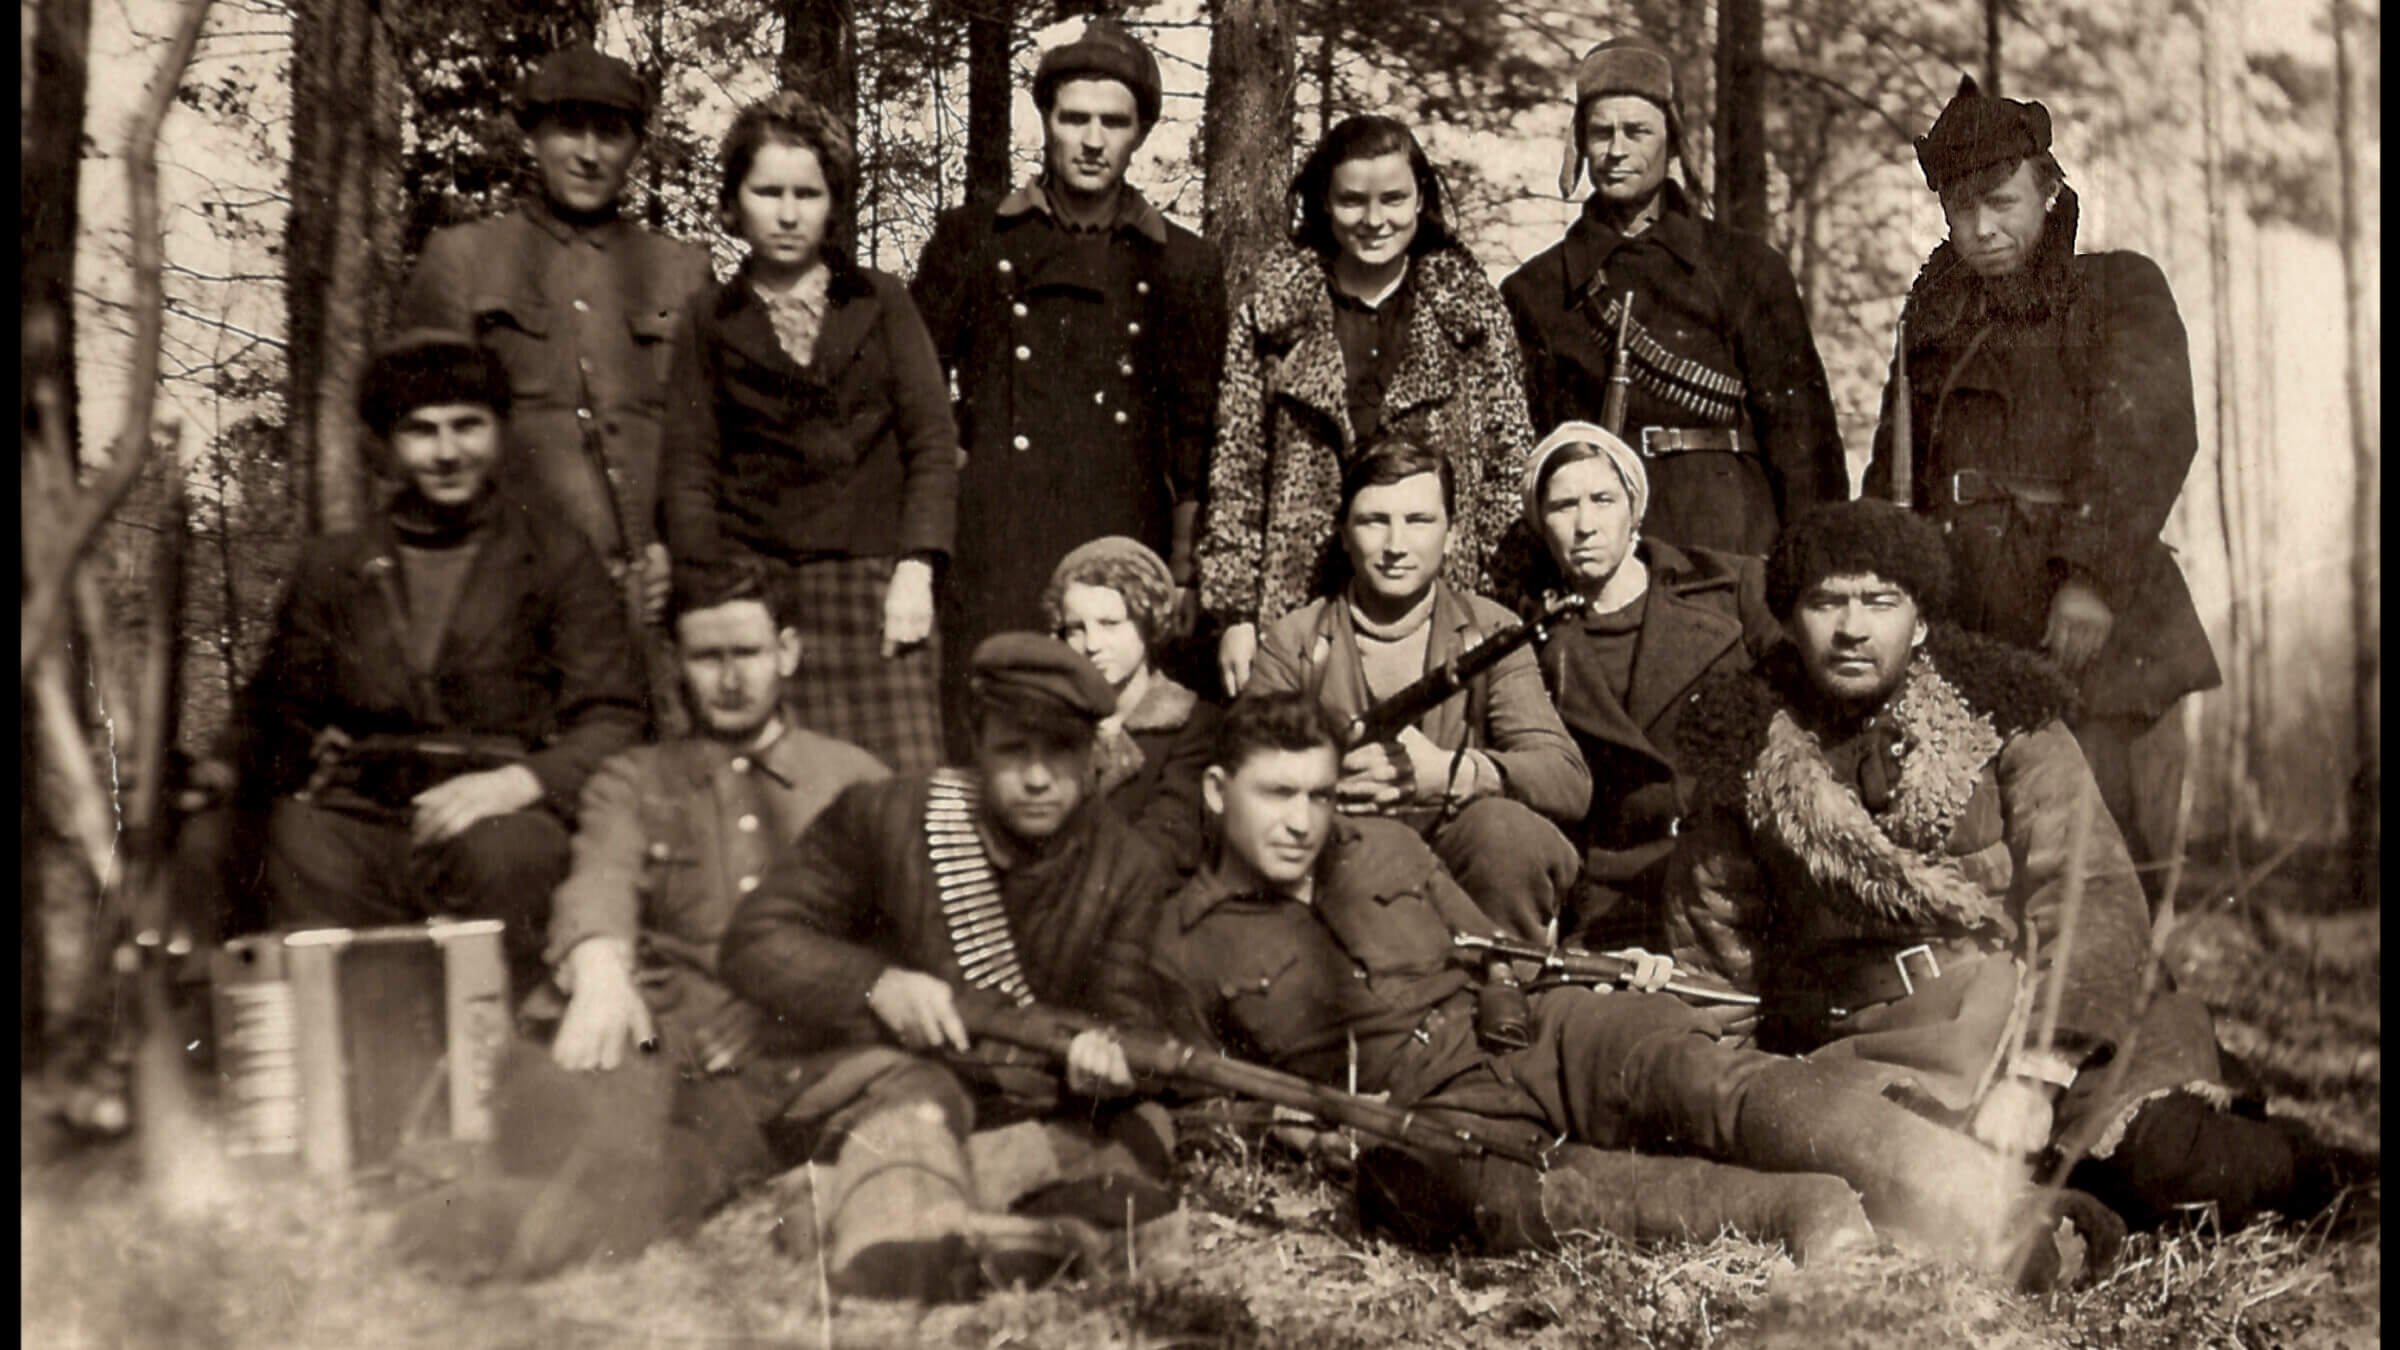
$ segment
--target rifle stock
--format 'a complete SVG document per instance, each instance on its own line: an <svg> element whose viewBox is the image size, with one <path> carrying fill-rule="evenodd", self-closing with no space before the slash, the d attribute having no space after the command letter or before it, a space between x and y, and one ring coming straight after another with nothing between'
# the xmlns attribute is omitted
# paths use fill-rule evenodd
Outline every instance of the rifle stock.
<svg viewBox="0 0 2400 1350"><path fill-rule="evenodd" d="M1346 732L1349 747L1394 740L1401 731L1441 705L1518 648L1546 637L1549 626L1589 607L1589 598L1572 592L1552 601L1530 621L1486 640L1470 650L1448 660L1434 670L1352 718Z"/></svg>
<svg viewBox="0 0 2400 1350"><path fill-rule="evenodd" d="M1632 970L1634 962L1607 954L1536 946L1508 939L1460 933L1453 938L1455 948L1467 959L1479 964L1495 959L1535 962L1542 968L1536 979L1564 983L1622 983ZM1661 987L1663 991L1698 1002L1740 1006L1757 1006L1758 998L1716 981L1696 976L1677 976Z"/></svg>
<svg viewBox="0 0 2400 1350"><path fill-rule="evenodd" d="M1195 1047L1167 1033L1121 1027L1068 1011L1036 1005L1019 1006L961 991L957 1005L971 1035L1061 1058L1076 1035L1093 1029L1108 1033L1123 1048L1128 1065L1137 1076L1178 1081L1305 1112L1331 1123L1421 1149L1464 1157L1493 1156L1540 1168L1547 1165L1547 1152L1528 1134L1492 1126L1459 1124L1457 1116L1438 1122L1417 1112L1315 1082L1300 1076Z"/></svg>

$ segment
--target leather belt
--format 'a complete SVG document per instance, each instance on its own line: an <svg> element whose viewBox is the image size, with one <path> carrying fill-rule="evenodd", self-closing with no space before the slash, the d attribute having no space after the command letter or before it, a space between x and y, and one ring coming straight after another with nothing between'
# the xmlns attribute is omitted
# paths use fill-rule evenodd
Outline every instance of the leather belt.
<svg viewBox="0 0 2400 1350"><path fill-rule="evenodd" d="M1656 458L1674 454L1700 452L1753 453L1756 446L1739 427L1673 428L1652 426L1641 428L1637 442L1639 453L1645 458Z"/></svg>
<svg viewBox="0 0 2400 1350"><path fill-rule="evenodd" d="M1804 955L1790 962L1790 969L1807 972L1806 983L1773 989L1766 1000L1774 1015L1807 1019L1842 1019L1865 1009L1907 998L1947 974L1962 972L1996 949L1991 945L1969 940L1922 943L1901 947L1876 945Z"/></svg>
<svg viewBox="0 0 2400 1350"><path fill-rule="evenodd" d="M2050 506L2067 506L2071 501L2066 480L2013 474L2002 474L1970 469L1949 475L1945 504L1961 506L2008 502Z"/></svg>

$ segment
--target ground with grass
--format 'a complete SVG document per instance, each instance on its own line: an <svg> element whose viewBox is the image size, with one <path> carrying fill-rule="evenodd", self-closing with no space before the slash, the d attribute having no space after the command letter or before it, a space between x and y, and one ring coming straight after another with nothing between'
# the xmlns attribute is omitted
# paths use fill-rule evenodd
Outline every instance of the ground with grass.
<svg viewBox="0 0 2400 1350"><path fill-rule="evenodd" d="M337 1196L296 1179L245 1186L236 1202L197 1218L163 1218L135 1190L131 1148L66 1141L46 1118L44 1088L30 1084L22 1116L22 1342L45 1347L718 1347L1304 1347L1308 1350L1454 1345L1865 1348L1960 1344L2080 1347L2364 1347L2380 1344L2380 919L2376 908L2346 905L2321 881L2288 869L2236 895L2203 877L2165 948L2177 980L2216 1008L2232 1075L2266 1095L2270 1110L2355 1153L2360 1182L2319 1220L2218 1233L2203 1215L2178 1231L2138 1236L2104 1281L2076 1292L2020 1297L1953 1267L1884 1252L1802 1272L1776 1249L1737 1239L1642 1250L1595 1238L1557 1254L1495 1261L1424 1255L1360 1236L1336 1169L1269 1151L1229 1129L1202 1131L1186 1143L1182 1254L961 1307L923 1309L823 1298L816 1270L775 1250L773 1205L762 1195L733 1204L686 1240L662 1245L633 1262L522 1287L458 1291L391 1270L378 1251L383 1213L369 1196Z"/></svg>

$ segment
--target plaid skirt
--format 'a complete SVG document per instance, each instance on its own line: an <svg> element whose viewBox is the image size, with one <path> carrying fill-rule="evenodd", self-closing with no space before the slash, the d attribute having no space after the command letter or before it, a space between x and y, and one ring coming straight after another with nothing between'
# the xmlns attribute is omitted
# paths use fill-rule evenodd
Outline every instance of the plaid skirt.
<svg viewBox="0 0 2400 1350"><path fill-rule="evenodd" d="M938 635L890 660L881 655L883 604L894 562L891 557L864 557L777 564L796 612L802 647L798 668L786 685L787 704L799 725L868 750L896 774L928 771L942 765Z"/></svg>

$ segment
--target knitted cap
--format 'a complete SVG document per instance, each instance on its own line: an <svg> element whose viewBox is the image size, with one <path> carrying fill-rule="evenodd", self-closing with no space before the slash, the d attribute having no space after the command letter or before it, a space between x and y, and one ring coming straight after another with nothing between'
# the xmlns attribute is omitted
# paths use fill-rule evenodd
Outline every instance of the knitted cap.
<svg viewBox="0 0 2400 1350"><path fill-rule="evenodd" d="M1783 529L1768 555L1765 573L1767 603L1778 619L1789 619L1802 595L1826 577L1873 574L1900 587L1912 597L1924 619L1940 618L1948 606L1952 583L1952 569L1945 540L1931 523L1892 503L1875 497L1817 506Z"/></svg>
<svg viewBox="0 0 2400 1350"><path fill-rule="evenodd" d="M1071 78L1113 79L1125 84L1133 93L1144 128L1157 123L1161 109L1163 89L1159 66L1152 52L1115 20L1102 17L1090 19L1078 39L1043 53L1032 85L1036 107L1046 112L1051 106L1058 83Z"/></svg>
<svg viewBox="0 0 2400 1350"><path fill-rule="evenodd" d="M1915 140L1917 158L1929 189L1937 193L1959 180L1988 167L2041 154L2051 148L2052 132L2050 115L2042 103L1984 96L1972 76L1963 76L1957 90L1926 135Z"/></svg>
<svg viewBox="0 0 2400 1350"><path fill-rule="evenodd" d="M1629 493L1633 522L1638 525L1646 512L1649 486L1642 458L1625 442L1592 422L1572 421L1561 424L1533 448L1520 482L1526 522L1539 536L1542 516L1540 498L1546 469L1559 452L1576 445L1589 445L1599 450L1621 475Z"/></svg>
<svg viewBox="0 0 2400 1350"><path fill-rule="evenodd" d="M1151 548L1128 536L1113 535L1094 539L1068 552L1054 570L1042 596L1043 619L1054 631L1063 620L1063 592L1071 584L1111 587L1123 596L1128 614L1149 640L1155 641L1171 619L1177 589L1169 567Z"/></svg>

